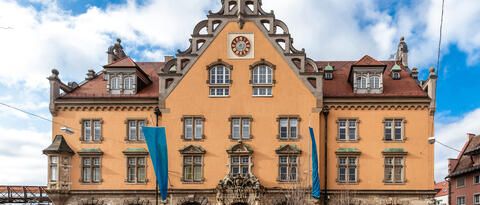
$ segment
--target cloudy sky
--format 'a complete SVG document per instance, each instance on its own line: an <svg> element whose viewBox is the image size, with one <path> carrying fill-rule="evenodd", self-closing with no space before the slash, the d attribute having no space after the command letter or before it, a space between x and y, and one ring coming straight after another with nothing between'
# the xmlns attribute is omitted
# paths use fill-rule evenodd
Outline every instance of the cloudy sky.
<svg viewBox="0 0 480 205"><path fill-rule="evenodd" d="M117 37L121 38L128 54L138 61L162 61L164 55L173 55L177 49L185 49L188 45L188 39L196 23L205 18L209 10L217 11L220 7L220 0L151 0L147 1L123 0L0 0L0 101L49 118L48 105L48 83L46 79L52 68L59 69L63 81L82 81L88 69L101 70L106 61L106 49ZM308 55L316 60L355 60L368 53L378 59L387 59L394 53L400 37L405 35L410 51L410 66L417 66L421 71L421 78L426 78L429 66L435 66L441 10L441 0L341 0L263 0L264 10L274 10L277 18L286 22L295 40L295 47L306 49ZM438 140L460 149L466 139L466 133L480 133L480 87L478 78L480 74L480 3L476 0L446 0L444 33L438 91L438 110L436 116L436 136ZM40 151L49 145L51 138L51 124L0 105L0 175L0 184L35 185L44 185L46 181L46 159ZM436 145L435 180L443 180L447 171L447 158L456 157L456 152Z"/></svg>

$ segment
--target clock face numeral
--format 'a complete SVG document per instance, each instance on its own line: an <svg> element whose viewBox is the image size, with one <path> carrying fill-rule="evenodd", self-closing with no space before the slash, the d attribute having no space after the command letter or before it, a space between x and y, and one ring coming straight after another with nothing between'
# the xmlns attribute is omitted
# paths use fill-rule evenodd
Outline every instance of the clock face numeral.
<svg viewBox="0 0 480 205"><path fill-rule="evenodd" d="M249 53L251 48L251 44L248 38L244 36L238 36L234 38L231 43L231 48L234 54L240 57L244 57L245 56Z"/></svg>

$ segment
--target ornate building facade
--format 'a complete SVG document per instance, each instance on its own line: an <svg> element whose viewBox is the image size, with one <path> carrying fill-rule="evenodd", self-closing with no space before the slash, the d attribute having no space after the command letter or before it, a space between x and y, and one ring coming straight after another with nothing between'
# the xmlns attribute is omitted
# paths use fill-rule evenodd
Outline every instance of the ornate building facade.
<svg viewBox="0 0 480 205"><path fill-rule="evenodd" d="M166 126L169 154L169 197L166 203L175 205L206 204L226 205L267 204L392 204L411 205L430 204L435 194L433 176L433 147L427 140L433 135L436 77L434 69L425 81L418 80L418 69L408 67L408 49L403 37L400 42L395 60L379 61L367 55L360 59L349 61L316 61L308 57L305 50L295 49L289 28L272 13L263 11L261 0L222 0L222 7L217 13L211 12L193 30L190 48L177 53L176 57L165 57L164 62L135 62L123 49L120 40L108 49L108 62L99 73L89 69L84 82L63 84L56 69L50 75L50 110L56 123L52 124L53 144L44 150L49 159L49 172L48 183L49 195L56 204L152 204L155 200L155 176L141 129L145 126ZM317 137L322 195L320 200L310 199L311 151L308 127L313 127ZM158 106L160 112L154 112Z"/></svg>

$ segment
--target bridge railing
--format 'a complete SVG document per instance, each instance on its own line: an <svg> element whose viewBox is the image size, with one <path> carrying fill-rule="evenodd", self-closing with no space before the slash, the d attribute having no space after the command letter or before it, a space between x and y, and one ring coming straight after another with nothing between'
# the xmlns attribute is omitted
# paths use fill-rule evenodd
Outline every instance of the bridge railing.
<svg viewBox="0 0 480 205"><path fill-rule="evenodd" d="M11 203L51 203L45 190L47 188L43 186L0 186L0 204Z"/></svg>

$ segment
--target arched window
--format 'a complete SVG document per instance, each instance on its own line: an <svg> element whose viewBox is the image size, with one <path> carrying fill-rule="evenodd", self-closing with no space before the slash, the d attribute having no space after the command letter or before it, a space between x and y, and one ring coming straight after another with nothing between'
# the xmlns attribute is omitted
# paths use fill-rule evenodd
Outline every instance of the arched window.
<svg viewBox="0 0 480 205"><path fill-rule="evenodd" d="M120 89L120 78L118 77L112 77L110 81L110 87L112 90L116 90Z"/></svg>
<svg viewBox="0 0 480 205"><path fill-rule="evenodd" d="M229 88L231 81L231 73L230 69L226 66L222 64L218 65L216 65L210 68L209 73L210 95L210 96L221 97L229 96Z"/></svg>
<svg viewBox="0 0 480 205"><path fill-rule="evenodd" d="M266 65L260 65L256 67L255 68L253 71L253 84L272 84L273 82L273 72L272 68L271 68Z"/></svg>
<svg viewBox="0 0 480 205"><path fill-rule="evenodd" d="M380 77L375 75L373 76L371 76L370 79L370 88L377 89L381 88L380 87Z"/></svg>
<svg viewBox="0 0 480 205"><path fill-rule="evenodd" d="M273 73L273 69L270 67L266 65L259 65L254 68L252 72L253 95L254 96L272 96Z"/></svg>
<svg viewBox="0 0 480 205"><path fill-rule="evenodd" d="M130 90L134 89L134 78L131 76L129 76L125 78L124 81L124 89L126 90Z"/></svg>
<svg viewBox="0 0 480 205"><path fill-rule="evenodd" d="M230 69L223 65L219 65L212 67L210 70L210 84L229 84L230 82Z"/></svg>
<svg viewBox="0 0 480 205"><path fill-rule="evenodd" d="M357 88L363 89L367 88L367 78L364 76L358 76L356 79Z"/></svg>

